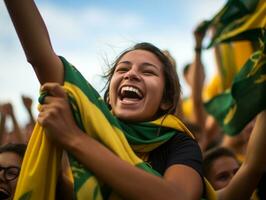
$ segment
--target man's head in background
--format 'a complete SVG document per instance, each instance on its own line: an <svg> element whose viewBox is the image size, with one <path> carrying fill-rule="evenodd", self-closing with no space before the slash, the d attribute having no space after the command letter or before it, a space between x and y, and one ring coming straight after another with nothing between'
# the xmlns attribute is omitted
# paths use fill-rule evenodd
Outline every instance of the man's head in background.
<svg viewBox="0 0 266 200"><path fill-rule="evenodd" d="M26 149L26 145L24 144L5 144L7 145L0 146L0 199L3 200L12 200L14 196L18 178L19 175L22 162Z"/></svg>

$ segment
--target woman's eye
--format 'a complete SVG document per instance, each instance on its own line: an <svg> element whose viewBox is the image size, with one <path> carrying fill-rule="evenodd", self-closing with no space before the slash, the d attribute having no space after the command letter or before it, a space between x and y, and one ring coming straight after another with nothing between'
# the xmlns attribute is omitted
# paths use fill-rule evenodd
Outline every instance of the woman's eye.
<svg viewBox="0 0 266 200"><path fill-rule="evenodd" d="M145 75L149 75L147 76L152 75L156 75L154 71L148 70L147 70L143 71L144 76Z"/></svg>
<svg viewBox="0 0 266 200"><path fill-rule="evenodd" d="M127 72L128 70L128 68L126 67L120 67L116 69L115 72Z"/></svg>

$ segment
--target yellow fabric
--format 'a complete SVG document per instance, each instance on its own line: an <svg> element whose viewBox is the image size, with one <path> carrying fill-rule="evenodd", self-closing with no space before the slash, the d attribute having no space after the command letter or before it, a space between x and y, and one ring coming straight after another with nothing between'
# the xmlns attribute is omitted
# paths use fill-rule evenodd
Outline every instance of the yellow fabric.
<svg viewBox="0 0 266 200"><path fill-rule="evenodd" d="M44 130L41 126L37 123L34 129L33 133L29 142L22 166L14 198L16 200L21 199L46 200L50 200L54 199L55 195L55 191L57 180L58 168L60 161L62 151L50 142L45 135ZM49 187L45 187L46 184L49 183Z"/></svg>
<svg viewBox="0 0 266 200"><path fill-rule="evenodd" d="M183 99L182 102L182 109L184 117L190 121L193 121L193 109L194 111L193 107L192 100L189 96L189 98Z"/></svg>
<svg viewBox="0 0 266 200"><path fill-rule="evenodd" d="M219 72L215 74L209 83L204 86L203 93L203 101L206 102L213 98L215 96L220 94L226 90L231 88L232 82L235 76L240 70L244 65L254 50L253 50L251 42L247 41L235 41L230 43L223 43L216 47L218 48L216 57L216 61L219 69Z"/></svg>
<svg viewBox="0 0 266 200"><path fill-rule="evenodd" d="M85 98L87 98L81 90L76 86L69 83L65 83L64 87L70 95L75 99L82 117L81 116L83 126L84 126L86 133L90 133L90 136L99 140L106 146L122 159L127 161L132 164L137 164L142 162L134 153L131 148L126 139L122 131L117 128L112 126L107 120L102 112L92 103ZM99 122L101 124L99 127Z"/></svg>
<svg viewBox="0 0 266 200"><path fill-rule="evenodd" d="M254 191L250 199L251 200L260 200L259 196L258 198L257 190L255 191Z"/></svg>
<svg viewBox="0 0 266 200"><path fill-rule="evenodd" d="M219 70L221 76L222 90L224 91L229 88L231 87L232 81L236 73L237 69L235 59L236 55L234 51L234 49L231 43L223 43L225 44L221 44L216 48L220 49L218 50L219 54L219 58L216 59L218 64Z"/></svg>
<svg viewBox="0 0 266 200"><path fill-rule="evenodd" d="M252 45L250 41L234 41L236 42L232 42L233 49L235 57L235 65L236 63L237 71L235 72L239 72L239 70L243 67L246 62L250 57L254 51Z"/></svg>
<svg viewBox="0 0 266 200"><path fill-rule="evenodd" d="M213 188L209 182L205 177L204 179L205 185L205 189L207 194L206 195L206 199L209 200L217 200L218 198L217 199L217 194L215 190Z"/></svg>
<svg viewBox="0 0 266 200"><path fill-rule="evenodd" d="M223 91L221 80L221 78L219 74L218 73L214 75L210 82L211 83L206 84L205 88L204 86L203 95L203 101L205 102L209 100L215 96L219 94Z"/></svg>
<svg viewBox="0 0 266 200"><path fill-rule="evenodd" d="M241 163L243 163L245 159L245 155L243 154L238 153L236 154L237 160Z"/></svg>
<svg viewBox="0 0 266 200"><path fill-rule="evenodd" d="M27 199L28 200L51 200L55 199L55 190L57 181L58 171L60 164L62 154L62 150L51 143L46 137L44 129L37 123L29 143L23 163L20 176L18 181L17 188L14 199L19 200ZM102 113L96 106L86 99L83 92L79 88L72 84L65 82L64 87L71 98L75 98L78 108L73 107L73 109L78 109L80 112L81 118L86 132L103 144L122 159L135 166L143 161L135 155L121 130L112 126L107 120ZM90 176L77 193L78 200L96 199L98 200L102 199L101 195L99 194L95 197L93 193L99 184L97 180L94 176ZM166 117L163 117L150 123L173 128L180 130L189 135L192 136L191 132L174 116L170 115ZM80 169L72 168L72 173L74 178L79 175ZM103 134L107 132L109 134Z"/></svg>
<svg viewBox="0 0 266 200"><path fill-rule="evenodd" d="M234 22L234 23L240 25L236 28L232 29L232 30L222 34L217 42L223 41L227 39L231 38L240 34L244 32L249 30L253 30L261 28L266 28L266 19L265 15L266 11L266 1L264 0L260 0L254 12L239 19Z"/></svg>
<svg viewBox="0 0 266 200"><path fill-rule="evenodd" d="M219 72L221 76L221 83L222 91L224 91L230 88L235 75L236 75L249 58L253 52L253 49L250 41L234 41L234 42L226 43L222 43L217 46L216 55L216 60L219 70Z"/></svg>

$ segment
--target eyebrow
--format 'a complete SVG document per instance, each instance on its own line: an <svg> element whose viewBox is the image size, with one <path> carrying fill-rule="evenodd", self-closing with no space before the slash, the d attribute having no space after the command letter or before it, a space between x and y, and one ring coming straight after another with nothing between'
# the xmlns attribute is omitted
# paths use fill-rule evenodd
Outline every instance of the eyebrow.
<svg viewBox="0 0 266 200"><path fill-rule="evenodd" d="M21 170L21 166L16 166L13 165L9 166L5 166L7 167L1 166L0 167L0 171L4 170L5 172L7 169L14 168L20 170Z"/></svg>
<svg viewBox="0 0 266 200"><path fill-rule="evenodd" d="M158 70L160 70L158 66L151 63L145 62L141 64L141 66L148 67L149 66L153 67ZM131 64L131 62L129 61L122 61L118 63L117 66L120 64Z"/></svg>

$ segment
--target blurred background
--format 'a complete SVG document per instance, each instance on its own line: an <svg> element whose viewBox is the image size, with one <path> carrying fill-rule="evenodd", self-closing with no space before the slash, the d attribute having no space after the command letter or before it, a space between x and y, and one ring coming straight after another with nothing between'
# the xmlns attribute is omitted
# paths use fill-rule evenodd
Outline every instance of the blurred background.
<svg viewBox="0 0 266 200"><path fill-rule="evenodd" d="M182 86L183 96L188 95L190 91L184 82L182 75L182 70L185 64L192 61L194 53L194 42L193 31L199 23L203 20L209 19L222 8L226 1L222 0L167 0L163 1L159 0L131 0L123 1L119 0L113 1L108 0L90 1L80 0L76 1L64 0L37 0L36 2L44 19L49 31L53 46L58 55L62 55L78 68L83 74L100 93L103 88L105 81L101 76L106 70L108 66L120 52L138 42L150 42L162 49L167 49L177 61L177 70L179 74ZM34 102L34 115L37 116L37 104L39 84L31 67L27 62L11 21L9 17L3 1L0 2L0 104L8 101L12 103L20 124L27 122L27 114L21 100L21 95L26 95L31 97ZM213 49L203 51L202 57L206 72L206 80L208 81L216 69L213 57ZM203 42L207 44L208 40Z"/></svg>

